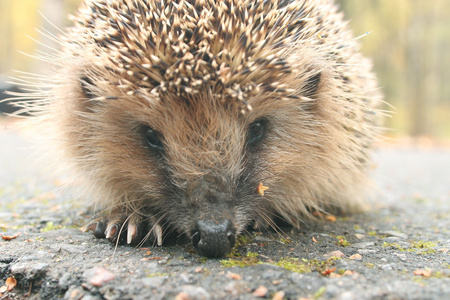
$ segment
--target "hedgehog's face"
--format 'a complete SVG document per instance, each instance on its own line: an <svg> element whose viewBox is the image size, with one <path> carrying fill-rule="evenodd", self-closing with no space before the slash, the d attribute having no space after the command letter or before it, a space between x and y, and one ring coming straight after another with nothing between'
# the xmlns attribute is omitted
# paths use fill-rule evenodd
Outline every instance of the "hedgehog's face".
<svg viewBox="0 0 450 300"><path fill-rule="evenodd" d="M82 115L77 123L87 128L76 128L90 137L82 137L89 146L84 150L84 161L89 154L92 162L89 167L98 174L98 183L113 191L114 198L121 197L114 205L123 207L125 215L141 214L145 220L151 220L152 226L169 224L174 229L191 237L194 245L203 255L217 257L225 255L234 245L236 236L254 221L260 225L272 224L274 202L277 194L271 199L270 192L282 186L284 180L288 180L291 168L302 164L291 160L303 149L292 140L298 133L299 114L302 109L292 100L276 100L263 95L248 100L251 105L258 108L243 113L238 105L223 100L209 90L187 99L173 96L157 99L148 94L125 95L99 100L94 97L82 103ZM99 81L94 83L84 78L81 82L81 93L89 98L94 89L108 95L119 95L118 91ZM257 187L261 183L271 188L263 197Z"/></svg>
<svg viewBox="0 0 450 300"><path fill-rule="evenodd" d="M256 191L260 181L270 185L270 180L265 181L266 160L278 154L271 154L272 116L253 113L242 114L239 109L211 99L213 95L203 95L191 101L162 99L146 108L131 107L119 102L117 107L113 102L104 116L105 122L109 124L110 137L111 149L117 153L112 156L120 157L122 170L115 170L115 174L124 174L126 180L134 181L133 186L139 188L145 200L140 202L138 210L148 212L159 224L165 222L181 232L192 238L193 244L203 255L218 257L225 255L234 245L236 235L255 219L271 219L264 210L264 198ZM124 141L117 136L129 136L131 131L134 140Z"/></svg>

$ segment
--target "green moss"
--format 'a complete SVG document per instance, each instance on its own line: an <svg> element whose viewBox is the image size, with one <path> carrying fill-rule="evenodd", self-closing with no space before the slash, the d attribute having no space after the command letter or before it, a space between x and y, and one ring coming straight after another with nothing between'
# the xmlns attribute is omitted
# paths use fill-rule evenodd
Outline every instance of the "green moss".
<svg viewBox="0 0 450 300"><path fill-rule="evenodd" d="M434 249L433 248L438 246L437 242L433 242L429 241L428 242L420 241L414 241L411 243L411 247L406 251L411 252L412 252L420 254L431 254L436 253L438 252Z"/></svg>
<svg viewBox="0 0 450 300"><path fill-rule="evenodd" d="M257 257L258 255L258 253L254 253L249 251L247 254L247 257Z"/></svg>
<svg viewBox="0 0 450 300"><path fill-rule="evenodd" d="M235 248L252 243L253 243L254 239L254 235L242 234L237 237L236 242Z"/></svg>
<svg viewBox="0 0 450 300"><path fill-rule="evenodd" d="M235 259L231 258L226 260L220 260L221 264L225 267L232 267L237 266L242 267L254 265L259 264L261 263L258 257L257 253L248 252L246 257L238 258L240 259Z"/></svg>
<svg viewBox="0 0 450 300"><path fill-rule="evenodd" d="M292 244L294 241L289 237L285 237L287 238L282 238L279 240L283 243L289 245L287 244Z"/></svg>
<svg viewBox="0 0 450 300"><path fill-rule="evenodd" d="M55 230L65 228L64 226L58 225L54 225L54 223L52 222L47 222L45 227L40 230L42 232L46 232Z"/></svg>
<svg viewBox="0 0 450 300"><path fill-rule="evenodd" d="M293 272L302 273L309 273L315 271L322 273L334 266L334 261L340 258L333 257L323 261L316 259L309 260L305 259L300 260L297 258L282 258L281 260L274 264L281 267Z"/></svg>
<svg viewBox="0 0 450 300"><path fill-rule="evenodd" d="M340 275L344 275L344 274L346 270L344 269L340 269L336 272Z"/></svg>
<svg viewBox="0 0 450 300"><path fill-rule="evenodd" d="M315 299L318 299L325 295L326 291L326 287L324 286L323 286L314 294L313 298Z"/></svg>
<svg viewBox="0 0 450 300"><path fill-rule="evenodd" d="M384 242L382 246L386 248L387 247L393 247L398 249L402 252L408 250L406 249L395 242L392 243Z"/></svg>
<svg viewBox="0 0 450 300"><path fill-rule="evenodd" d="M167 276L170 274L166 273L154 272L156 273L150 273L145 276L150 277L160 277Z"/></svg>
<svg viewBox="0 0 450 300"><path fill-rule="evenodd" d="M411 279L416 283L421 285L425 285L426 283L426 282L424 278L425 277L419 276L415 276Z"/></svg>
<svg viewBox="0 0 450 300"><path fill-rule="evenodd" d="M441 279L446 278L450 278L450 275L448 275L441 271L434 271L433 273L432 271L430 278L436 278Z"/></svg>
<svg viewBox="0 0 450 300"><path fill-rule="evenodd" d="M237 237L235 246L233 248L226 256L228 258L240 258L241 256L242 255L238 252L238 248L244 245L246 245L252 243L253 243L255 234L254 235L242 234Z"/></svg>
<svg viewBox="0 0 450 300"><path fill-rule="evenodd" d="M384 242L382 246L385 247L394 247L398 249L403 252L403 251L420 254L432 254L438 252L433 248L437 246L436 242L413 241L410 247L406 248L403 247L394 242L395 243L390 243Z"/></svg>
<svg viewBox="0 0 450 300"><path fill-rule="evenodd" d="M412 247L420 249L426 249L434 247L437 247L438 245L437 243L429 241L430 242L419 241L416 241L412 242Z"/></svg>
<svg viewBox="0 0 450 300"><path fill-rule="evenodd" d="M209 259L207 257L202 257L196 260L200 263L204 263Z"/></svg>
<svg viewBox="0 0 450 300"><path fill-rule="evenodd" d="M341 258L333 257L323 261L316 259L309 260L305 259L300 260L297 258L288 257L286 258L281 258L278 262L272 263L272 264L283 268L287 270L292 272L303 273L308 273L316 271L320 273L325 273L334 266L334 261ZM224 259L225 260L220 260L221 264L225 267L243 267L255 265L262 263L258 257L259 255L256 253L248 252L245 257ZM343 274L346 270L340 270Z"/></svg>
<svg viewBox="0 0 450 300"><path fill-rule="evenodd" d="M350 246L352 244L348 242L344 236L336 236L337 241L338 239L337 245L344 247Z"/></svg>
<svg viewBox="0 0 450 300"><path fill-rule="evenodd" d="M284 258L274 264L276 265L290 271L300 273L309 273L313 271L313 270L312 266L308 263L302 260L301 262L296 258Z"/></svg>

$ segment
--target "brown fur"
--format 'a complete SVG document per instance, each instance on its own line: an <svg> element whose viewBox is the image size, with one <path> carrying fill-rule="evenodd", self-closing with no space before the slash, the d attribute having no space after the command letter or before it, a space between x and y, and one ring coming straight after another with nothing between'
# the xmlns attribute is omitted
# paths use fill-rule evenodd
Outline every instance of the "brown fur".
<svg viewBox="0 0 450 300"><path fill-rule="evenodd" d="M313 211L335 207L345 209L357 207L365 197L364 189L367 185L367 172L370 167L370 149L377 133L375 108L380 101L376 90L376 81L370 72L370 63L358 53L358 45L341 15L331 1L322 0L300 1L276 1L265 6L259 2L253 6L251 1L197 1L198 11L186 1L176 9L168 4L161 8L158 2L138 0L99 1L87 1L74 18L76 24L62 39L63 50L50 92L44 92L43 107L32 105L60 145L72 166L86 178L87 191L95 200L96 205L104 209L110 224L117 222L139 223L150 218L150 224L165 222L189 237L199 216L227 215L239 234L252 220L271 225L274 214L280 216L296 226ZM246 139L250 124L262 117L268 121L264 139L256 148L249 150ZM164 148L163 157L153 155L144 142L142 126L148 126L160 133ZM259 181L270 188L262 198L256 190ZM233 199L217 203L205 200L212 193L220 199ZM176 40L189 31L192 39ZM147 11L145 21L140 11Z"/></svg>

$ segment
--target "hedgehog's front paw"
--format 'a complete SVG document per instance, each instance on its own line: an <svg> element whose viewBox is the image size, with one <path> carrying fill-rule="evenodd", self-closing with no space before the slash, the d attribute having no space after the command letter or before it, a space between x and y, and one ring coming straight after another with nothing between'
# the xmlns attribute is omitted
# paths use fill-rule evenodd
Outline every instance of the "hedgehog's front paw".
<svg viewBox="0 0 450 300"><path fill-rule="evenodd" d="M84 227L83 231L92 231L95 237L108 239L112 243L122 244L126 243L132 245L142 244L148 240L153 243L157 243L158 247L162 245L162 227L156 222L151 222L150 218L142 219L141 217L137 217L112 214L107 218L102 218L96 219L89 223Z"/></svg>

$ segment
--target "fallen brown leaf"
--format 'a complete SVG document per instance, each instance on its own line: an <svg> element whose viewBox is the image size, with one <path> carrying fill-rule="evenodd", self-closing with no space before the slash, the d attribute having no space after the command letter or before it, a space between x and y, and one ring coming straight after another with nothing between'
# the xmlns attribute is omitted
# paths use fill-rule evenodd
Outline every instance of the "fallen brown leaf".
<svg viewBox="0 0 450 300"><path fill-rule="evenodd" d="M362 256L358 253L356 254L355 254L349 257L349 259L354 260L361 260L362 258Z"/></svg>
<svg viewBox="0 0 450 300"><path fill-rule="evenodd" d="M5 240L11 240L16 238L21 235L21 232L18 233L12 236L4 236L2 233L1 235L4 241Z"/></svg>
<svg viewBox="0 0 450 300"><path fill-rule="evenodd" d="M344 270L346 271L343 273L343 276L347 276L355 274L355 271L348 270Z"/></svg>
<svg viewBox="0 0 450 300"><path fill-rule="evenodd" d="M285 295L285 292L283 291L279 291L277 292L273 295L272 300L283 300Z"/></svg>
<svg viewBox="0 0 450 300"><path fill-rule="evenodd" d="M327 221L332 222L336 222L336 216L332 215L326 215L325 218Z"/></svg>
<svg viewBox="0 0 450 300"><path fill-rule="evenodd" d="M227 277L234 280L240 280L243 278L240 275L235 273L230 272L225 276Z"/></svg>
<svg viewBox="0 0 450 300"><path fill-rule="evenodd" d="M180 292L180 293L176 295L175 300L191 300L192 298L185 292Z"/></svg>
<svg viewBox="0 0 450 300"><path fill-rule="evenodd" d="M7 285L7 290L10 291L17 285L17 280L12 276L8 278L7 278L5 282L6 287Z"/></svg>
<svg viewBox="0 0 450 300"><path fill-rule="evenodd" d="M326 257L335 257L340 258L345 257L345 254L342 252L338 250L334 251L333 251L324 255Z"/></svg>
<svg viewBox="0 0 450 300"><path fill-rule="evenodd" d="M431 276L431 271L426 270L422 269L418 269L414 271L413 270L413 274L418 276L429 277Z"/></svg>
<svg viewBox="0 0 450 300"><path fill-rule="evenodd" d="M90 277L89 283L93 285L94 286L100 287L101 286L105 283L115 278L115 275L110 271L104 268L98 268L95 270L95 274L91 279Z"/></svg>
<svg viewBox="0 0 450 300"><path fill-rule="evenodd" d="M144 258L140 259L143 261L148 260L160 260L164 258L162 257L153 257L149 258Z"/></svg>
<svg viewBox="0 0 450 300"><path fill-rule="evenodd" d="M330 269L331 268L324 269L326 270L320 273L323 275L329 275L335 271L336 271L336 267L334 267Z"/></svg>
<svg viewBox="0 0 450 300"><path fill-rule="evenodd" d="M258 184L257 191L261 196L264 196L264 192L269 189L269 187L264 186L262 182L261 182Z"/></svg>
<svg viewBox="0 0 450 300"><path fill-rule="evenodd" d="M264 286L263 287L262 285L258 287L253 293L254 296L259 297L265 297L268 292L268 288Z"/></svg>

